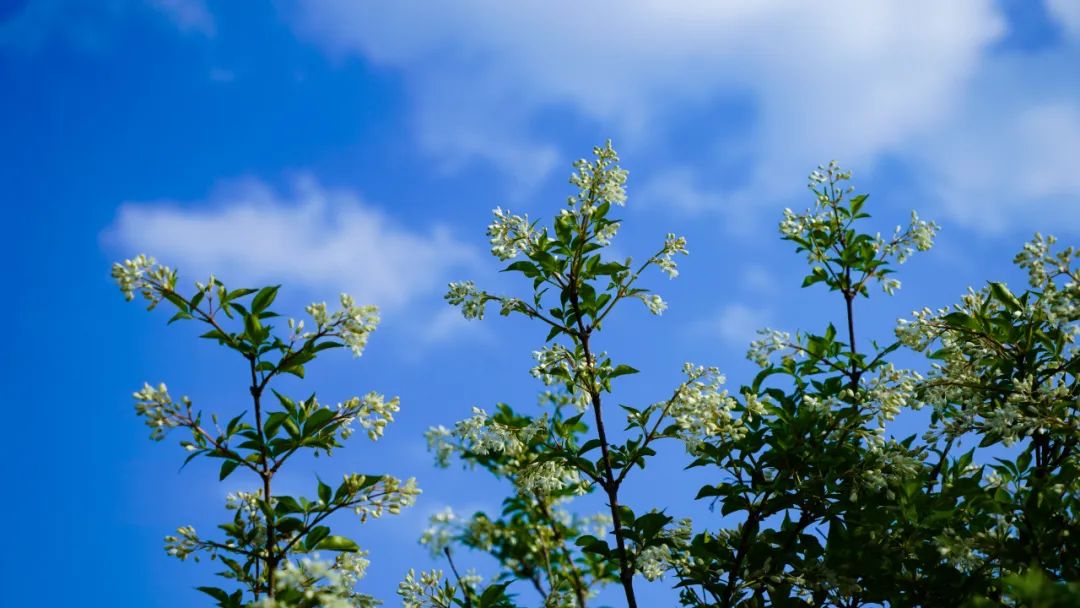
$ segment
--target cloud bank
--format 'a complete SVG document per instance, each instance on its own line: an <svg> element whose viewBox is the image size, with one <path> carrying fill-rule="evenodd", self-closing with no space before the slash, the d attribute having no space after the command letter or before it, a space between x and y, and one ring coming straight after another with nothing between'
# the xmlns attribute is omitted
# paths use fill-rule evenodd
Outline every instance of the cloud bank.
<svg viewBox="0 0 1080 608"><path fill-rule="evenodd" d="M453 271L472 266L477 254L442 227L416 228L399 224L349 190L326 189L309 176L296 179L289 192L279 193L258 180L241 180L223 184L207 200L190 203L171 201L131 202L122 205L114 222L104 233L106 243L128 256L142 251L179 270L192 281L213 272L231 284L279 282L306 288L321 298L330 298L340 291L351 293L361 302L375 304L391 310L404 307L423 295L438 299L437 292Z"/></svg>
<svg viewBox="0 0 1080 608"><path fill-rule="evenodd" d="M715 142L702 146L697 163L658 169L652 192L676 185L668 200L685 211L717 210L735 204L771 204L800 190L807 170L834 157L859 170L872 169L883 157L903 159L955 220L986 231L999 230L1009 222L1064 212L1080 219L1080 186L1067 159L1075 158L1079 77L1073 67L1080 59L1080 14L1068 0L1050 0L1041 8L1063 33L1059 46L1050 54L1003 48L1009 25L992 0L893 0L869 3L856 0L818 3L766 0L749 3L691 0L675 3L657 0L581 3L562 1L504 3L478 0L360 4L346 0L295 0L285 11L299 34L334 57L352 56L399 71L411 96L416 137L423 148L451 168L478 161L490 163L528 186L545 177L562 153L544 125L555 116L566 116L614 135L633 150L676 138L670 126L689 111L733 98L749 98L752 110L738 144L744 180L706 195L698 184L717 169L716 150L732 143L731 125L695 124L695 132L715 131Z"/></svg>

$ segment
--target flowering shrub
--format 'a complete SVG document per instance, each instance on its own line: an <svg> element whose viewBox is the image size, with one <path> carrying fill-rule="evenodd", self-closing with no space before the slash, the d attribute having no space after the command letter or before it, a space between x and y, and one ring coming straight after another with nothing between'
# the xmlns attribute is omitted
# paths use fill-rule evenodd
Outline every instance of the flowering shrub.
<svg viewBox="0 0 1080 608"><path fill-rule="evenodd" d="M504 270L521 274L532 291L520 297L490 294L469 281L451 284L445 298L469 319L482 319L488 304L498 303L501 315L520 314L541 324L547 332L545 344L536 351L532 375L556 392L546 395L547 412L534 418L502 405L494 416L475 408L473 416L450 429L435 427L428 434L430 444L443 464L452 453L514 482L515 494L506 500L502 517L493 520L483 513L463 522L440 521L427 539L438 538L487 551L498 558L503 568L500 580L529 579L546 606L584 606L599 582L619 581L628 606L635 608L634 573L656 574L657 554L669 541L661 530L672 518L654 510L638 515L620 501L620 488L634 467L642 467L660 438L699 434L698 423L725 424L726 394L718 389L723 379L713 370L688 367L688 379L665 401L638 408L625 406L630 438L621 443L611 441L606 430L610 415L604 411L604 398L618 377L639 372L597 349L598 337L612 309L627 299L639 299L652 314L661 315L667 306L660 296L637 285L642 274L653 265L673 279L677 274L675 256L687 253L685 238L668 235L660 249L635 268L630 260L611 260L604 254L621 226L612 211L625 205L627 174L610 144L594 148L594 159L576 161L570 181L574 191L550 228L498 208L487 231L495 258L511 262ZM601 491L609 504L610 519L577 519L563 512L559 505L578 494ZM604 534L586 529L610 520L613 546Z"/></svg>
<svg viewBox="0 0 1080 608"><path fill-rule="evenodd" d="M668 307L661 297L637 284L650 266L676 278L676 256L687 254L686 240L669 233L658 250L637 266L608 254L622 222L612 214L627 203L627 174L609 143L574 165L573 193L549 226L497 207L487 231L493 255L525 280L518 295L491 294L470 281L451 283L445 298L469 319L481 320L493 304L502 316L524 315L546 331L530 374L544 385L536 416L502 404L476 408L456 424L430 427L426 441L439 467L459 463L487 471L513 487L498 514L438 512L420 541L450 570L409 570L397 591L407 608L509 608L520 605L585 608L602 586L615 585L630 608L639 605L635 585L660 584L676 588L680 604L693 607L1080 606L1080 355L1080 251L1039 235L1014 258L1030 280L1018 294L999 281L969 292L954 307L921 310L897 323L893 344L859 343L857 304L879 292L896 293L898 265L931 246L938 227L916 216L887 236L865 230L867 196L848 186L852 175L832 163L810 174L811 207L801 213L785 209L779 231L809 263L802 287L823 286L834 295L843 323L813 332L763 329L746 354L762 370L735 390L718 369L686 363L683 381L659 402L623 406L624 440L609 433L612 384L637 370L598 348L611 311L626 300L638 300L656 316ZM372 392L331 407L273 392L271 382L281 374L304 375L304 366L325 349L347 346L359 357L378 321L376 311L342 295L339 311L317 303L308 308L311 326L289 319L287 336L278 336L271 325L277 288L227 290L216 277L181 296L175 272L143 256L115 265L113 273L128 300L139 294L154 307L165 300L178 310L172 320L193 320L209 326L204 336L236 352L246 361L253 411L210 426L187 398L173 399L165 385L146 385L133 395L154 440L180 429L189 457L219 458L221 480L240 470L260 480L260 491L229 494L222 540L203 537L188 525L166 538L166 551L182 559L203 554L222 561L238 589L201 588L223 607L364 607L378 602L355 589L367 566L366 553L345 536L332 535L325 519L350 508L364 521L409 506L418 493L413 483L386 476L348 475L336 488L318 481L315 499L272 494L271 480L285 462L301 449L329 454L358 427L375 442L398 410L398 401ZM626 479L655 455L661 440L680 443L690 466L711 473L713 479L695 493L718 513L704 521L674 520L657 504L631 509L620 492ZM483 551L496 559L499 571L486 582L473 572L459 572L452 558L456 549ZM926 432L896 439L888 427L900 414L924 408L930 420ZM608 512L584 517L574 509L573 499L594 492L604 497ZM896 352L928 357L922 373L899 367Z"/></svg>
<svg viewBox="0 0 1080 608"><path fill-rule="evenodd" d="M371 393L331 406L320 403L314 395L298 400L273 390L274 381L286 373L303 379L306 365L327 349L346 347L359 357L379 320L375 308L357 305L347 294L340 297L341 308L331 313L324 302L307 307L312 322L309 330L303 320L288 319L288 335L278 335L271 324L279 316L270 310L279 287L230 290L216 277L197 284L190 296L177 291L177 273L142 255L113 266L113 275L128 301L137 293L149 301L151 309L165 300L178 310L169 322L185 320L203 323L209 330L203 335L243 357L252 409L234 415L222 427L216 414L205 417L186 396L174 401L165 385L146 385L134 394L136 411L151 429L151 438L160 441L174 429L188 432L181 445L188 453L187 462L199 456L221 460L219 479L224 480L239 470L259 480L258 491L230 493L225 507L233 513L231 520L220 526L224 537L215 539L201 535L188 525L165 539L167 553L182 560L204 554L223 563L226 568L220 575L235 582L237 588L199 587L222 607L303 608L377 605L375 599L354 590L368 565L365 553L348 537L332 534L327 518L340 511L353 511L360 520L395 513L412 503L419 492L412 479L402 481L386 475L346 475L336 487L318 480L315 498L274 494L272 482L276 474L301 450L328 455L359 427L375 442L399 408L398 399ZM337 553L331 561L320 559L320 553Z"/></svg>

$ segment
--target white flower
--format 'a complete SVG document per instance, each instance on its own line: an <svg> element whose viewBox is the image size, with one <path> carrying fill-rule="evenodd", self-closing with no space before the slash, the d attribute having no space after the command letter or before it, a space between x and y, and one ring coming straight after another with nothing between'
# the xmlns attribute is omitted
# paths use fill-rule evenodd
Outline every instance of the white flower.
<svg viewBox="0 0 1080 608"><path fill-rule="evenodd" d="M728 391L722 388L727 379L717 368L697 366L687 363L684 367L684 372L688 378L678 390L667 411L678 428L678 435L685 443L690 452L697 451L706 439L716 437L741 437L745 432L742 420L733 416L732 411L737 405L736 400L728 395Z"/></svg>
<svg viewBox="0 0 1080 608"><path fill-rule="evenodd" d="M483 319L486 302L492 298L486 293L476 288L473 281L465 281L463 282L453 282L449 284L448 292L444 297L451 305L460 306L464 317L468 319Z"/></svg>
<svg viewBox="0 0 1080 608"><path fill-rule="evenodd" d="M514 215L498 207L493 210L494 219L488 227L487 231L490 241L492 254L502 260L512 259L520 253L527 253L533 246L537 233L529 222L527 216L520 216Z"/></svg>
<svg viewBox="0 0 1080 608"><path fill-rule="evenodd" d="M352 433L351 423L356 422L367 431L369 439L375 441L383 435L385 428L389 423L394 421L393 414L400 410L400 402L398 396L387 401L383 395L374 392L370 392L362 397L355 397L337 405L337 415L343 419L340 432L343 439L347 439Z"/></svg>
<svg viewBox="0 0 1080 608"><path fill-rule="evenodd" d="M421 571L418 576L414 569L410 569L403 581L399 583L397 592L403 603L403 608L445 608L453 605L453 598L456 592L456 586L444 580L443 573L439 570Z"/></svg>
<svg viewBox="0 0 1080 608"><path fill-rule="evenodd" d="M578 193L567 200L570 207L580 206L580 214L591 215L596 206L605 203L622 206L627 201L625 186L628 175L627 171L618 166L619 158L609 141L602 147L594 147L593 152L596 160L592 162L582 159L574 163L575 172L570 177L570 183L578 188Z"/></svg>
<svg viewBox="0 0 1080 608"><path fill-rule="evenodd" d="M657 294L640 294L639 297L653 315L661 315L668 307L667 303Z"/></svg>
<svg viewBox="0 0 1080 608"><path fill-rule="evenodd" d="M664 246L661 252L654 260L658 267L672 279L678 276L678 270L673 258L677 254L687 255L686 241L685 237L677 236L670 232L666 237Z"/></svg>
<svg viewBox="0 0 1080 608"><path fill-rule="evenodd" d="M326 335L339 337L356 357L361 357L369 336L377 327L380 320L377 307L368 305L356 305L354 299L343 292L339 298L342 309L332 314L328 310L327 304L323 302L313 303L306 307L307 313L311 316L319 331ZM292 322L290 326L295 334L303 329L303 324Z"/></svg>
<svg viewBox="0 0 1080 608"><path fill-rule="evenodd" d="M659 578L670 568L669 563L671 556L671 549L666 545L653 545L647 547L641 551L635 563L636 568L648 581L653 581Z"/></svg>
<svg viewBox="0 0 1080 608"><path fill-rule="evenodd" d="M193 526L184 526L177 529L177 536L165 536L165 545L166 553L183 561L190 555L200 548L201 542Z"/></svg>
<svg viewBox="0 0 1080 608"><path fill-rule="evenodd" d="M760 337L756 340L752 341L747 354L747 358L762 367L767 367L771 356L778 352L786 350L791 346L792 339L790 333L767 328L759 329L757 333Z"/></svg>
<svg viewBox="0 0 1080 608"><path fill-rule="evenodd" d="M620 226L620 222L611 222L606 224L603 228L597 230L595 236L598 243L605 246L609 245L617 233Z"/></svg>
<svg viewBox="0 0 1080 608"><path fill-rule="evenodd" d="M176 272L168 267L157 264L154 258L141 254L134 258L115 263L112 268L111 275L116 281L126 300L131 301L134 297L134 293L137 289L144 298L150 302L149 308L153 308L163 298L162 291L174 291L177 277Z"/></svg>
<svg viewBox="0 0 1080 608"><path fill-rule="evenodd" d="M156 441L162 440L169 430L180 425L180 418L184 412L180 406L173 401L165 384L161 383L156 388L145 382L143 388L133 394L135 401L136 414L145 417L145 424L151 428L151 438ZM185 409L190 409L190 402L187 397L183 397L181 403Z"/></svg>

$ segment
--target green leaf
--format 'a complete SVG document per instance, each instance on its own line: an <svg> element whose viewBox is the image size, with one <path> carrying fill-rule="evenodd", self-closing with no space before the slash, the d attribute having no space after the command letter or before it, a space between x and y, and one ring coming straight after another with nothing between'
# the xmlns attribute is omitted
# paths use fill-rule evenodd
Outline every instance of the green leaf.
<svg viewBox="0 0 1080 608"><path fill-rule="evenodd" d="M330 533L330 528L325 526L317 526L308 532L304 542L308 550L312 550L319 545L319 543L328 537Z"/></svg>
<svg viewBox="0 0 1080 608"><path fill-rule="evenodd" d="M536 265L531 262L524 260L520 260L509 265L502 271L505 272L517 271L523 273L526 277L531 278L538 277L540 273Z"/></svg>
<svg viewBox="0 0 1080 608"><path fill-rule="evenodd" d="M1016 466L1017 471L1022 473L1029 467L1032 459L1032 453L1030 449L1022 453L1017 457Z"/></svg>
<svg viewBox="0 0 1080 608"><path fill-rule="evenodd" d="M851 198L849 205L850 211L852 216L857 216L862 208L868 196L867 194L861 194L855 196Z"/></svg>
<svg viewBox="0 0 1080 608"><path fill-rule="evenodd" d="M275 299L281 285L263 287L255 296L251 303L251 313L256 314L263 312Z"/></svg>
<svg viewBox="0 0 1080 608"><path fill-rule="evenodd" d="M218 606L224 606L228 605L230 598L229 594L225 591L219 588L204 586L196 587L196 589L212 597L219 602Z"/></svg>
<svg viewBox="0 0 1080 608"><path fill-rule="evenodd" d="M495 607L508 600L505 594L505 589L510 583L506 582L504 583L494 584L485 589L479 600L480 608Z"/></svg>
<svg viewBox="0 0 1080 608"><path fill-rule="evenodd" d="M318 543L316 548L321 550L351 552L359 551L359 546L352 540L342 536L328 536Z"/></svg>
<svg viewBox="0 0 1080 608"><path fill-rule="evenodd" d="M991 293L995 299L1006 306L1011 311L1018 311L1023 310L1023 306L1020 302L1004 284L999 282L989 282Z"/></svg>
<svg viewBox="0 0 1080 608"><path fill-rule="evenodd" d="M607 557L610 553L610 549L605 541L590 535L583 535L577 539L575 544L580 547L585 552L598 554Z"/></svg>
<svg viewBox="0 0 1080 608"><path fill-rule="evenodd" d="M234 460L225 460L222 464L220 470L219 477L219 481L224 480L239 466L239 462Z"/></svg>

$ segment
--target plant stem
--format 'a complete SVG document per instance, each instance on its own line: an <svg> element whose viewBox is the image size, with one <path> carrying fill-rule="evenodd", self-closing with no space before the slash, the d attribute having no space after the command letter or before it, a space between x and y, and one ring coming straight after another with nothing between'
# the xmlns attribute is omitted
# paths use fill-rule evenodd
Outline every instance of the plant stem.
<svg viewBox="0 0 1080 608"><path fill-rule="evenodd" d="M633 568L627 555L625 540L619 509L618 492L619 484L614 476L611 464L609 446L603 419L601 397L599 391L593 386L589 391L592 404L597 433L600 444L604 469L604 489L607 495L612 517L613 528L620 565L620 581L624 589L628 608L637 608L636 598L633 587ZM591 368L594 363L589 346L589 337L587 333L580 336L583 352L588 364Z"/></svg>
<svg viewBox="0 0 1080 608"><path fill-rule="evenodd" d="M256 370L257 360L255 355L248 356L251 376L250 391L252 395L256 428L260 442L260 448L261 468L260 475L263 487L263 498L268 509L272 511L271 494L271 481L274 473L271 467L264 430L261 402L261 396L264 384L259 382L258 375ZM266 594L272 599L275 595L275 573L278 562L278 557L274 551L275 539L274 526L271 515L266 517L265 571L267 582Z"/></svg>
<svg viewBox="0 0 1080 608"><path fill-rule="evenodd" d="M851 285L851 267L846 265L844 270L845 282L845 287L843 292L846 308L846 315L851 361L851 368L849 373L850 383L850 387L853 393L857 392L862 372L863 371L859 369L855 333L853 305L853 301L857 294L857 290Z"/></svg>

